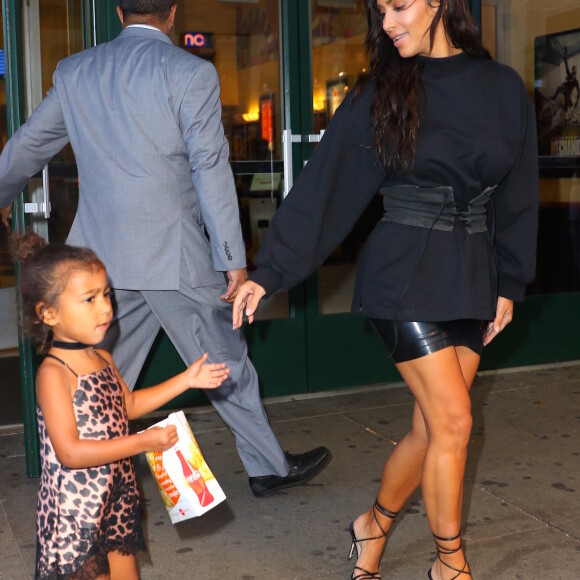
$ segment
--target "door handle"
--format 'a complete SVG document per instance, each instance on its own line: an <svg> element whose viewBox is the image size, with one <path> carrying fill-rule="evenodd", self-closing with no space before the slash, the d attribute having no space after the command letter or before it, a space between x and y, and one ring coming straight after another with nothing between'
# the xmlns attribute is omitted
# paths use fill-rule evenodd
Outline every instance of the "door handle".
<svg viewBox="0 0 580 580"><path fill-rule="evenodd" d="M284 188L283 199L287 196L293 185L293 169L292 144L301 142L310 143L320 142L324 134L324 130L321 130L319 134L306 134L308 135L293 134L289 128L282 131L283 154L284 174Z"/></svg>
<svg viewBox="0 0 580 580"><path fill-rule="evenodd" d="M51 207L50 200L49 179L48 164L44 166L42 171L43 189L43 201L39 203L37 202L33 202L25 203L24 208L24 213L37 213L44 212L44 217L48 219L50 216Z"/></svg>

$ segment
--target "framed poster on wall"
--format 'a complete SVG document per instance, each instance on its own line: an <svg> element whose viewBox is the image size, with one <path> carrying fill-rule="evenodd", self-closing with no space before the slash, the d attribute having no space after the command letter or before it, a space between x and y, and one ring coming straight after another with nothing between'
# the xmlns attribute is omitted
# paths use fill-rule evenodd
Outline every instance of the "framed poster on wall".
<svg viewBox="0 0 580 580"><path fill-rule="evenodd" d="M535 100L538 136L538 150L540 158L540 167L546 169L569 168L580 168L580 86L578 78L578 70L580 66L580 28L536 37L534 43L535 67Z"/></svg>

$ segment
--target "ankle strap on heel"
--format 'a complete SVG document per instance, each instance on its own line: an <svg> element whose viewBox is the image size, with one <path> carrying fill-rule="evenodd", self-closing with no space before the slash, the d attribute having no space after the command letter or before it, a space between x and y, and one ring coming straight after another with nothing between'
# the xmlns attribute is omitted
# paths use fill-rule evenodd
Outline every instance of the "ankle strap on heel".
<svg viewBox="0 0 580 580"><path fill-rule="evenodd" d="M377 498L374 503L373 508L377 511L382 515L386 517L391 519L395 519L398 515L401 512L394 512L386 508L379 503ZM376 515L375 518L376 520Z"/></svg>
<svg viewBox="0 0 580 580"><path fill-rule="evenodd" d="M456 540L460 539L460 532L456 536L448 538L439 536L433 533L433 536L438 554L442 554L447 555L454 554L461 550L461 541L457 548L453 549L454 548L449 548L440 544L440 542L452 542Z"/></svg>
<svg viewBox="0 0 580 580"><path fill-rule="evenodd" d="M385 536L387 532L384 529L379 522L377 516L377 512L382 515L390 519L394 520L400 512L394 512L386 508L379 503L376 499L373 505L373 514L375 521L377 525L381 531L383 536Z"/></svg>
<svg viewBox="0 0 580 580"><path fill-rule="evenodd" d="M372 507L372 511L376 524L380 530L381 534L373 537L357 538L354 531L354 522L351 523L349 527L352 539L351 548L348 557L349 561L355 553L360 557L359 545L364 542L378 540L385 538L387 534L383 526L379 522L377 514L381 515L394 521L399 512L394 512L384 507L376 500ZM379 571L373 572L356 565L351 576L351 580L380 580L381 577Z"/></svg>
<svg viewBox="0 0 580 580"><path fill-rule="evenodd" d="M437 555L438 558L441 563L448 568L457 573L451 580L454 580L463 574L471 576L471 572L465 570L468 564L466 558L461 569L456 568L444 561L441 557L443 555L452 555L461 551L461 541L459 541L459 546L455 548L446 547L440 543L443 542L453 542L460 539L460 531L457 535L449 538L439 536L433 533L433 537L436 545Z"/></svg>

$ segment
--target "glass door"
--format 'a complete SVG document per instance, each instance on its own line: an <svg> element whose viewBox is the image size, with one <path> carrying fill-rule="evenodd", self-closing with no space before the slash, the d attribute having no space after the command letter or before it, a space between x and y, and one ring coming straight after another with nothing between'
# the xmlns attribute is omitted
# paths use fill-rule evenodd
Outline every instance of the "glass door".
<svg viewBox="0 0 580 580"><path fill-rule="evenodd" d="M253 259L267 231L270 222L282 200L286 176L283 160L283 132L288 120L285 102L284 60L281 39L283 27L288 25L288 12L295 8L288 3L271 0L238 1L226 0L183 0L179 5L172 36L175 44L215 65L220 79L224 129L230 145L230 160L237 190L243 235L246 243L248 270L254 269ZM252 359L259 371L264 394L273 395L303 392L307 384L305 350L303 289L291 292L279 291L262 304L255 324L244 328Z"/></svg>
<svg viewBox="0 0 580 580"><path fill-rule="evenodd" d="M176 45L215 64L220 80L224 128L230 144L230 160L235 179L249 271L253 268L253 259L276 210L283 201L285 189L298 174L315 146L312 142L327 125L334 111L367 65L363 46L366 24L363 0L181 0L171 36ZM355 260L368 229L379 214L371 207L353 232L329 258L316 276L289 292L279 292L261 304L255 324L244 327L251 356L260 375L263 396L283 395L383 381L397 376L384 355L382 346L365 321L349 314ZM138 383L141 387L153 384L178 371L183 365L167 337L161 332ZM99 41L114 38L120 29L116 15L110 10L106 15L97 7L95 34ZM188 394L188 403L197 398Z"/></svg>
<svg viewBox="0 0 580 580"><path fill-rule="evenodd" d="M366 68L367 61L363 45L367 26L364 0L257 0L250 2L222 0L183 0L174 31L174 42L215 64L221 81L224 126L229 139L250 271L253 266L253 258L267 230L270 221L294 178L304 165L339 104ZM252 357L260 374L264 395L290 394L376 382L398 377L380 342L364 319L351 316L350 311L356 259L366 236L382 212L378 196L352 232L327 260L315 277L288 293L279 292L261 304L254 325L245 329Z"/></svg>
<svg viewBox="0 0 580 580"><path fill-rule="evenodd" d="M399 378L380 341L365 318L350 314L354 285L356 262L366 238L376 223L382 216L382 201L378 193L350 233L330 255L314 277L306 283L306 303L309 391L315 391L382 382ZM366 74L368 62L364 47L367 24L365 0L312 0L305 3L303 9L308 9L312 71L311 75L310 100L312 107L312 131L316 133L327 126L337 108L355 85L360 76Z"/></svg>
<svg viewBox="0 0 580 580"><path fill-rule="evenodd" d="M253 259L288 186L297 175L313 150L313 143L331 119L333 112L365 69L366 59L363 46L366 29L366 17L363 0L183 0L179 5L171 38L176 45L215 64L220 80L224 128L230 144L230 160L235 178L249 271L253 268ZM352 233L330 257L315 277L289 292L279 292L261 304L254 325L244 327L252 359L260 375L263 396L283 395L383 381L397 376L386 357L382 346L364 319L349 314L356 257L368 230L380 215L372 206ZM168 338L161 333L140 379L140 385L147 386L165 378L183 366Z"/></svg>
<svg viewBox="0 0 580 580"><path fill-rule="evenodd" d="M84 48L87 27L83 26L88 14L88 3L75 0L27 0L20 2L3 2L3 52L5 67L1 89L7 125L0 127L2 143L16 131L38 105L52 84L52 75L59 60ZM31 179L26 189L13 206L13 219L15 230L32 229L49 241L64 242L76 209L78 186L76 167L72 152L68 146L46 166L43 171ZM21 374L24 424L28 475L35 476L39 474L36 431L34 386L35 364L34 354L29 343L20 339L18 343ZM13 289L16 280L8 275L9 269L5 238L0 239L0 300L6 300L5 288ZM15 312L14 304L1 303L1 310ZM6 333L11 347L15 346L15 333ZM14 297L13 290L9 294Z"/></svg>
<svg viewBox="0 0 580 580"><path fill-rule="evenodd" d="M25 118L29 117L52 85L52 75L59 61L84 48L81 3L75 0L36 0L22 4L22 36ZM29 226L38 233L51 242L64 242L76 212L78 197L78 180L73 152L68 145L50 162L39 175L30 180L24 210L29 217Z"/></svg>
<svg viewBox="0 0 580 580"><path fill-rule="evenodd" d="M0 226L0 326L2 330L0 334L0 352L2 356L12 356L17 352L18 342L14 268L8 251L8 233L5 227ZM4 32L2 29L0 39L0 79L0 148L4 146L8 138L8 126L7 119L8 113L5 49L6 43L4 36Z"/></svg>
<svg viewBox="0 0 580 580"><path fill-rule="evenodd" d="M295 46L289 51L282 49L282 39L297 36L296 5L294 1L266 0L180 0L171 37L175 45L214 64L220 79L224 129L230 145L230 161L237 191L243 235L246 245L248 269L253 270L253 259L275 212L282 201L286 176L283 159L283 131L289 119L288 96L289 87L296 98L300 93L299 82L286 78L290 73L282 54L296 54ZM263 393L268 396L304 392L307 387L304 309L304 291L302 287L289 292L281 291L264 302L253 325L244 327L251 357L259 371ZM137 387L155 384L183 368L183 363L165 334L161 332L150 353ZM95 35L99 42L111 39L119 33L120 25L115 12L102 6L97 6ZM202 395L187 393L187 403L206 400ZM185 402L182 396L174 404L179 405Z"/></svg>
<svg viewBox="0 0 580 580"><path fill-rule="evenodd" d="M184 0L180 6L173 34L174 43L214 63L220 77L224 127L230 143L230 158L236 182L249 271L253 268L253 258L288 187L310 155L317 137L330 120L334 111L367 65L363 46L366 30L366 14L363 0L256 0L252 2L225 0ZM341 387L385 380L393 366L386 360L382 346L365 321L349 314L356 257L369 228L381 214L374 205L361 219L353 232L330 257L314 278L289 293L279 292L261 304L255 324L245 328L251 356L260 374L264 394L270 396Z"/></svg>

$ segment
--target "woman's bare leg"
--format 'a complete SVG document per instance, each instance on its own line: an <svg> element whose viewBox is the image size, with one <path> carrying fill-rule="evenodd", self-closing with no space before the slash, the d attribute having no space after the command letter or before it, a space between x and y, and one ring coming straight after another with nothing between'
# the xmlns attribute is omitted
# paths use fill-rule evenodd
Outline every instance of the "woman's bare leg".
<svg viewBox="0 0 580 580"><path fill-rule="evenodd" d="M385 463L383 470L381 483L377 497L379 503L391 511L399 511L421 483L422 471L428 444L428 436L422 411L417 402L415 402L412 419L412 428L397 445ZM360 556L357 561L357 567L376 573L384 549L386 538L374 541L364 542L358 545ZM465 387L469 390L473 382L479 363L479 356L466 347L458 347L455 349ZM381 533L371 509L356 519L353 525L357 539L378 537ZM382 530L387 531L394 521L376 513Z"/></svg>
<svg viewBox="0 0 580 580"><path fill-rule="evenodd" d="M427 438L424 421L419 406L415 403L413 411L412 428L397 445L389 456L383 468L382 478L377 500L380 504L391 511L398 512L420 484L422 467L427 447ZM354 533L357 539L368 538L375 538L382 535L381 527L386 533L394 521L375 511L380 527L376 522L372 508L356 519L353 524ZM364 542L358 544L359 555L356 566L370 572L377 572L379 563L386 543L386 537L377 540Z"/></svg>
<svg viewBox="0 0 580 580"><path fill-rule="evenodd" d="M454 538L460 531L464 475L468 444L472 426L471 405L468 386L462 370L476 368L480 357L467 349L447 348L428 356L398 365L398 369L414 395L424 417L428 439L428 443L423 466L421 482L423 499L432 533L443 538ZM444 552L451 551L433 565L432 573L434 580L453 578L457 573L451 568L468 571L459 538L450 542L438 542Z"/></svg>

